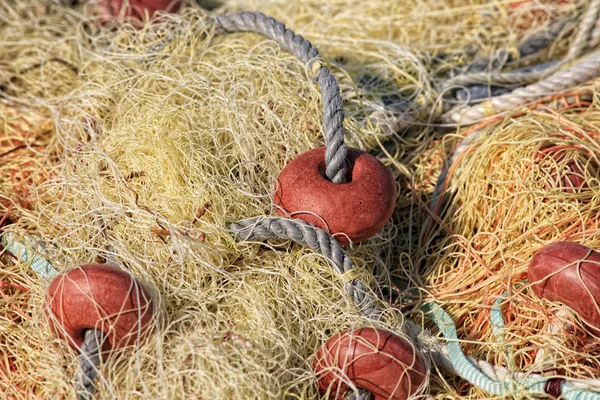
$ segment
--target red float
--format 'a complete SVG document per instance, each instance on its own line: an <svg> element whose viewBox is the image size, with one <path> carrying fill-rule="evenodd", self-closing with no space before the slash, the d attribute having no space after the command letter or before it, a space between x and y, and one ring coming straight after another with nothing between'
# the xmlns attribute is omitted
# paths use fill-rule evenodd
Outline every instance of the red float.
<svg viewBox="0 0 600 400"><path fill-rule="evenodd" d="M102 22L106 23L110 21L115 17L121 15L121 10L125 7L123 11L123 16L130 18L135 22L143 21L146 17L146 13L151 18L157 11L176 12L181 8L183 0L128 0L127 2L124 0L98 0L98 6L100 13Z"/></svg>
<svg viewBox="0 0 600 400"><path fill-rule="evenodd" d="M537 27L549 18L548 10L548 6L563 6L573 2L573 0L512 0L508 2L508 10L512 17L520 20L519 28L525 30Z"/></svg>
<svg viewBox="0 0 600 400"><path fill-rule="evenodd" d="M51 329L60 337L68 341L72 348L79 349L83 342L86 329L98 329L107 334L102 350L106 354L112 350L132 345L149 334L153 317L153 306L151 298L142 286L128 273L116 267L103 264L87 264L60 274L51 282L46 295L47 313Z"/></svg>
<svg viewBox="0 0 600 400"><path fill-rule="evenodd" d="M557 242L546 246L535 254L528 268L528 279L535 294L550 301L558 301L574 309L586 323L595 328L600 330L600 253L580 244L569 242Z"/></svg>
<svg viewBox="0 0 600 400"><path fill-rule="evenodd" d="M374 400L404 400L417 393L426 379L426 369L423 361L408 341L387 331L370 328L344 331L334 336L315 354L314 369L318 376L318 383L321 391L330 393L329 399L344 400L344 393L349 389L348 380L352 381L356 387L367 390L374 396Z"/></svg>
<svg viewBox="0 0 600 400"><path fill-rule="evenodd" d="M552 157L552 162L564 167L560 169L553 165L549 168L545 168L549 177L546 182L545 186L548 191L553 188L560 187L564 193L574 193L580 189L588 187L581 169L574 160L565 161L566 156L565 151L571 149L577 149L572 146L561 146L553 145L542 148L539 152L541 157Z"/></svg>
<svg viewBox="0 0 600 400"><path fill-rule="evenodd" d="M396 203L397 190L394 180L387 168L375 157L356 149L349 149L347 159L349 167L347 182L339 185L324 178L325 162L325 147L320 147L303 153L286 165L279 176L274 200L280 215L304 220L335 235L341 244L349 244L348 238L353 242L360 242L379 232L392 216Z"/></svg>

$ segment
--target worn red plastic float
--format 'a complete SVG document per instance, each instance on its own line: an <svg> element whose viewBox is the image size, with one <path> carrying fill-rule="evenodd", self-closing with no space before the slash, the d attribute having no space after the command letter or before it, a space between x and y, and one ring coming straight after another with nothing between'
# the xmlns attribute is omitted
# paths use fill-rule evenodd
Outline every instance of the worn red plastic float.
<svg viewBox="0 0 600 400"><path fill-rule="evenodd" d="M397 190L393 177L386 167L375 157L356 149L349 149L347 159L348 165L347 182L339 184L334 183L325 178L325 147L320 147L301 154L284 167L278 179L274 200L280 215L301 219L333 234L341 244L348 244L350 240L355 243L367 239L380 231L392 216L396 203Z"/></svg>
<svg viewBox="0 0 600 400"><path fill-rule="evenodd" d="M528 270L528 279L535 294L550 301L558 301L570 307L578 313L585 322L594 328L600 329L600 253L580 244L569 242L557 242L546 246L536 253L530 263Z"/></svg>
<svg viewBox="0 0 600 400"><path fill-rule="evenodd" d="M183 0L130 0L125 4L125 0L98 0L98 6L102 22L105 23L120 15L123 8L123 15L135 21L141 21L145 19L147 14L151 18L157 11L176 12L181 8Z"/></svg>
<svg viewBox="0 0 600 400"><path fill-rule="evenodd" d="M337 334L328 340L326 344L315 354L314 369L318 376L319 389L324 393L329 391L331 399L343 400L345 392L349 389L348 380L352 381L356 387L368 390L373 396L375 400L404 400L418 392L426 378L426 370L423 360L415 351L413 346L406 340L387 331L371 328L364 328L353 330L348 330Z"/></svg>
<svg viewBox="0 0 600 400"><path fill-rule="evenodd" d="M150 296L131 274L118 268L104 264L88 264L65 272L54 278L47 291L46 302L50 326L58 336L66 340L75 349L79 349L83 342L86 329L98 329L104 332L107 339L102 346L105 355L112 350L132 345L143 339L150 333L153 316L153 304Z"/></svg>

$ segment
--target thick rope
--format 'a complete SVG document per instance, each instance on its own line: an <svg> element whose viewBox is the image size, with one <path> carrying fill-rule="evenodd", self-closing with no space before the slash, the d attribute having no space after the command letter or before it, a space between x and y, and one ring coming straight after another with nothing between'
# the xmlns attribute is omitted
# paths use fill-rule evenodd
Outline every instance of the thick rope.
<svg viewBox="0 0 600 400"><path fill-rule="evenodd" d="M515 49L501 49L497 51L490 56L475 60L464 69L469 72L473 73L486 71L490 68L497 69L501 68L507 64L523 58L531 56L548 47L559 37L565 27L574 22L574 18L566 18L550 26L545 30L534 33L517 45ZM449 80L447 86L451 84L465 84L470 82L453 82L452 79L457 79L463 75L459 75Z"/></svg>
<svg viewBox="0 0 600 400"><path fill-rule="evenodd" d="M517 89L508 94L497 97L484 102L479 105L464 109L452 110L441 117L446 122L452 122L464 125L469 125L480 121L488 117L504 113L518 107L535 101L550 95L558 94L572 88L594 79L600 75L600 51L597 51L579 62L566 69L556 72L547 78L543 80L525 87Z"/></svg>
<svg viewBox="0 0 600 400"><path fill-rule="evenodd" d="M525 389L533 393L560 393L568 400L600 400L600 393L592 390L597 388L595 380L579 382L553 378L546 378L537 374L515 373L506 368L465 356L460 347L455 325L450 316L437 303L429 302L421 306L427 316L434 321L446 339L446 344L410 320L405 320L404 329L422 351L428 351L436 364L461 377L487 392L497 395L505 395L518 394L518 389ZM279 218L258 217L229 225L237 240L258 240L274 238L289 239L312 248L317 252L326 256L336 271L341 274L352 270L351 261L339 246L336 240L323 230L313 227L302 221ZM381 314L370 294L364 290L364 285L359 288L352 286L361 281L354 280L347 288L361 313L369 318L378 319ZM349 400L367 399L370 393L365 391L356 393L348 391L346 395ZM495 321L496 326L501 324ZM360 297L355 293L361 293Z"/></svg>
<svg viewBox="0 0 600 400"><path fill-rule="evenodd" d="M446 104L454 104L458 103L461 105L473 105L484 101L490 98L499 96L505 94L510 93L512 89L511 88L501 87L479 84L475 84L460 88L456 90L455 97L456 100L445 100Z"/></svg>
<svg viewBox="0 0 600 400"><path fill-rule="evenodd" d="M556 380L552 378L548 379L538 375L527 375L523 373L514 373L501 366L496 366L485 361L466 357L460 348L455 326L450 316L437 304L430 302L422 307L439 328L446 339L446 343L410 320L406 319L403 328L421 351L429 353L436 364L451 373L460 376L484 390L494 394L504 394L514 386L514 382L510 384L505 382L521 379L517 384L523 384L543 393L545 389L556 390ZM334 238L324 231L313 227L302 221L277 218L258 217L251 220L246 220L230 225L231 229L238 240L258 240L271 238L292 239L303 245L307 245L327 257L336 271L341 274L352 269L352 263ZM88 391L81 394L88 396L94 391L87 389L92 387L97 373L99 358L93 358L104 339L101 332L96 330L88 330L82 348L81 370L83 373L81 383L93 382L82 386ZM600 393L589 389L600 390L600 381L593 379L582 381L559 381L561 392L566 400L600 400ZM351 284L351 296L359 309L365 316L377 320L381 315L375 302L364 288L364 284L354 285L355 279ZM348 393L348 400L364 399L364 397L353 397L355 393ZM26 252L14 252L15 257L31 253L31 249ZM359 392L359 396L367 396L368 393ZM79 397L86 400L90 397Z"/></svg>
<svg viewBox="0 0 600 400"><path fill-rule="evenodd" d="M348 390L344 396L344 400L373 400L374 396L371 392L361 388L357 388L359 389L356 391L352 391Z"/></svg>
<svg viewBox="0 0 600 400"><path fill-rule="evenodd" d="M254 218L242 220L228 226L236 239L241 241L256 240L254 241L276 238L290 240L309 247L326 258L337 272L342 276L354 269L350 258L343 250L335 238L325 231L315 227L301 220L296 220L281 218L272 218L260 216ZM346 283L346 289L362 315L375 320L379 318L380 312L374 300L369 294L363 282L355 278Z"/></svg>
<svg viewBox="0 0 600 400"><path fill-rule="evenodd" d="M570 47L567 55L565 59L565 62L573 61L582 55L588 47L596 29L596 25L600 16L600 0L592 0L587 9L580 22L578 32Z"/></svg>
<svg viewBox="0 0 600 400"><path fill-rule="evenodd" d="M215 35L240 32L253 32L275 41L284 49L292 54L301 62L308 65L312 71L318 72L317 80L321 90L323 109L324 137L326 150L325 157L326 170L325 175L329 180L335 183L345 183L347 168L346 161L348 149L344 139L344 115L342 107L342 100L339 87L334 76L330 73L328 68L322 64L319 52L310 42L286 27L284 24L259 12L240 12L225 14L199 24L194 30L194 32L213 24ZM181 34L176 32L168 37L162 42L150 47L150 51L159 51Z"/></svg>
<svg viewBox="0 0 600 400"><path fill-rule="evenodd" d="M600 45L600 18L598 18L595 25L593 30L590 36L590 40L588 46L586 50L587 52L592 51Z"/></svg>
<svg viewBox="0 0 600 400"><path fill-rule="evenodd" d="M6 251L19 261L24 263L28 263L32 270L43 280L50 280L59 273L49 260L43 256L47 247L41 240L32 236L22 239L17 237L11 232L6 232L0 236L2 245ZM93 394L95 389L94 380L98 372L97 367L100 361L99 349L100 349L104 340L104 336L101 330L90 329L86 331L81 349L80 364L80 369L78 372L77 385L78 397L81 400L89 400L93 398Z"/></svg>
<svg viewBox="0 0 600 400"><path fill-rule="evenodd" d="M475 84L487 84L501 86L510 86L527 84L537 81L549 73L550 69L559 66L558 63L548 64L543 67L529 67L518 70L505 72L499 71L486 71L490 68L501 68L506 64L521 58L529 56L551 45L560 34L564 28L572 20L568 20L555 25L546 31L537 33L529 37L512 51L504 49L497 51L493 56L476 61L467 67L468 73L455 76L445 81L442 89L447 89L451 87L463 86Z"/></svg>
<svg viewBox="0 0 600 400"><path fill-rule="evenodd" d="M261 240L275 238L291 240L300 244L311 248L316 252L326 257L336 272L343 276L354 268L350 258L342 249L336 239L324 230L314 227L303 221L280 218L268 218L263 216L240 221L229 226L236 239L243 241L252 240ZM360 313L369 319L378 320L381 314L375 301L365 288L363 282L358 279L353 279L347 283L345 287ZM358 387L358 391L348 390L343 397L347 400L370 400L374 397L371 392Z"/></svg>
<svg viewBox="0 0 600 400"><path fill-rule="evenodd" d="M466 357L460 348L456 328L450 316L437 304L431 302L424 304L423 308L427 316L433 320L443 334L447 341L443 347L438 349L438 357L449 358L453 368L456 373L479 388L495 395L505 396L510 395L519 395L520 389L525 389L531 393L543 393L563 396L567 400L600 400L600 392L596 380L582 381L572 381L565 379L547 378L537 374L514 373L504 367L496 366L482 360L476 360ZM424 342L428 339L420 339L417 343Z"/></svg>
<svg viewBox="0 0 600 400"><path fill-rule="evenodd" d="M95 386L94 381L98 373L97 365L99 365L101 358L100 350L105 339L105 335L102 331L95 329L88 329L85 333L84 340L80 350L81 350L79 375L77 388L79 400L91 400L95 391Z"/></svg>

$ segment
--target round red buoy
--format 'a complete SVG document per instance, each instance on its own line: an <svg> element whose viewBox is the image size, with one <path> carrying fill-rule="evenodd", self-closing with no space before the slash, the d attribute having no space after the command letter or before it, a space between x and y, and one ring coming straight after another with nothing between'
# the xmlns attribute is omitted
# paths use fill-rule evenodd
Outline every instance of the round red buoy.
<svg viewBox="0 0 600 400"><path fill-rule="evenodd" d="M413 346L406 340L389 332L383 330L370 328L343 331L334 336L315 354L314 369L318 376L319 389L323 392L329 391L331 399L343 400L345 392L349 389L348 380L352 381L356 387L367 390L374 396L374 400L404 400L417 393L426 379L426 370L423 360L415 351Z"/></svg>
<svg viewBox="0 0 600 400"><path fill-rule="evenodd" d="M84 339L85 331L89 329L99 329L108 336L103 345L103 352L131 345L149 334L153 317L153 304L150 296L131 274L118 268L104 264L87 264L60 274L51 283L48 289L46 298L48 319L52 330L60 337L66 340L75 349L80 348Z"/></svg>
<svg viewBox="0 0 600 400"><path fill-rule="evenodd" d="M320 147L301 154L284 167L278 179L274 200L280 215L301 219L335 235L341 244L349 244L348 238L353 242L360 242L379 232L392 216L395 207L397 194L395 182L390 172L378 159L357 149L349 149L347 158L348 166L347 182L342 184L333 183L324 177L325 163L325 147Z"/></svg>
<svg viewBox="0 0 600 400"><path fill-rule="evenodd" d="M572 194L579 190L588 187L583 172L574 159L565 161L566 151L574 148L571 146L564 146L550 145L539 150L540 161L542 164L542 169L546 171L548 177L546 181L545 187L548 191L553 188L560 187L563 192Z"/></svg>
<svg viewBox="0 0 600 400"><path fill-rule="evenodd" d="M535 294L540 297L552 301L558 301L570 307L578 313L585 322L596 329L600 329L600 314L598 310L600 306L600 253L580 244L569 242L557 242L546 246L537 252L532 259L528 268L528 279Z"/></svg>
<svg viewBox="0 0 600 400"><path fill-rule="evenodd" d="M102 22L108 22L115 17L119 16L123 8L123 15L139 22L145 19L147 14L151 18L157 11L176 12L181 8L183 1L179 0L99 0L98 5Z"/></svg>

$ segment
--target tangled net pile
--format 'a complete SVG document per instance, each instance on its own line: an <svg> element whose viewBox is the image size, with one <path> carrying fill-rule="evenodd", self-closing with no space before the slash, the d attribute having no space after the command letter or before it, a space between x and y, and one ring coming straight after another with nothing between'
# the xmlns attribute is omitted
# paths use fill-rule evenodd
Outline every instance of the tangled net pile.
<svg viewBox="0 0 600 400"><path fill-rule="evenodd" d="M600 375L598 339L568 307L536 298L523 280L534 251L555 240L571 240L599 250L600 154L597 82L586 82L564 95L551 96L508 115L493 118L468 128L439 121L449 108L436 81L480 56L516 46L524 38L575 12L583 3L526 4L513 8L500 4L454 1L442 6L439 2L230 0L212 12L190 3L178 14L165 14L140 28L125 24L101 27L91 2L73 8L54 2L0 0L0 217L3 231L29 238L58 271L92 262L108 262L130 271L150 289L157 313L151 338L126 357L112 357L99 365L96 398L212 398L217 399L320 398L313 366L314 354L335 332L370 325L409 337L400 330L408 319L439 334L417 305L434 299L453 317L466 354L526 375L541 373L587 380ZM346 249L355 267L349 275L338 275L323 256L287 240L236 242L229 224L256 215L276 216L273 194L280 170L299 153L322 145L321 95L312 81L312 71L271 41L255 35L214 36L209 26L197 30L198 23L220 13L245 10L260 11L281 21L317 46L339 83L345 100L347 143L377 156L391 170L400 192L392 221L374 238ZM44 300L47 283L5 253L1 254L0 319L0 392L3 398L71 398L76 390L77 356L48 329ZM492 395L434 365L423 397L481 399ZM344 283L359 277L379 301L383 315L377 322L361 315L347 298ZM572 23L536 58L551 59L568 53ZM573 159L586 186L564 191L565 180L552 174L563 169ZM506 324L499 337L490 319L490 309L503 293L501 308ZM151 50L173 31L180 35L162 51ZM557 148L562 158L550 158L547 148ZM528 397L523 387L514 396Z"/></svg>

